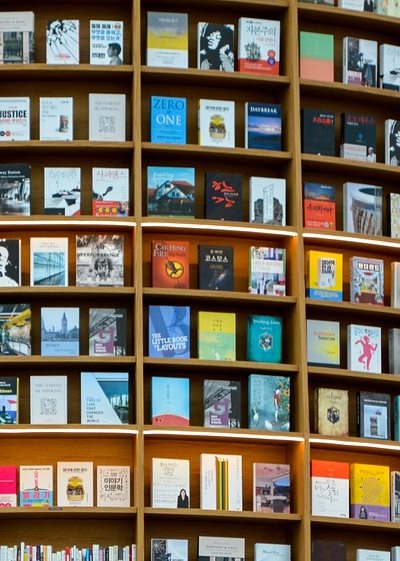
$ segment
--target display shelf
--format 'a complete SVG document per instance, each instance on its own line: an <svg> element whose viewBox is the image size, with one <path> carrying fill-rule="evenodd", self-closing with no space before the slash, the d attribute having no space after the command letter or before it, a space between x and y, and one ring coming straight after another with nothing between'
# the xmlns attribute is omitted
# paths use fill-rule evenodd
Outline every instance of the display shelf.
<svg viewBox="0 0 400 561"><path fill-rule="evenodd" d="M49 153L56 153L58 157L63 156L67 153L74 156L82 154L89 155L93 157L99 154L108 154L113 151L117 157L122 153L131 154L135 144L131 141L117 142L105 142L84 140L62 141L42 141L35 139L28 141L0 142L0 154L8 155L14 153L17 147L19 153L28 159L30 154L34 155L39 153L43 156Z"/></svg>
<svg viewBox="0 0 400 561"><path fill-rule="evenodd" d="M373 163L369 162L362 162L362 166L358 161L336 157L326 156L321 156L309 154L302 154L301 158L302 164L304 170L311 170L329 174L338 173L351 178L356 177L360 178L360 182L374 183L379 180L384 181L398 181L400 168L395 166L390 166L380 162Z"/></svg>
<svg viewBox="0 0 400 561"><path fill-rule="evenodd" d="M400 313L400 309L389 306L383 306L346 302L332 302L306 298L306 305L308 310L317 310L321 312L325 311L327 313L335 313L352 317L349 319L354 319L367 316L379 321L392 320L398 320Z"/></svg>
<svg viewBox="0 0 400 561"><path fill-rule="evenodd" d="M239 443L243 441L245 442L264 441L276 442L282 445L293 445L293 443L303 443L305 439L301 433L291 432L281 432L261 431L245 429L229 429L224 430L218 429L209 429L202 427L176 427L156 428L152 425L144 425L143 432L146 439L151 438L157 439L161 437L167 438L173 440L175 439L188 441L201 439L201 441L207 442L224 441L228 443L235 440Z"/></svg>
<svg viewBox="0 0 400 561"><path fill-rule="evenodd" d="M363 384L385 387L396 387L400 382L400 378L393 374L385 373L378 374L376 373L367 373L360 371L349 370L342 368L333 368L313 366L308 366L308 375L310 380L317 383L319 379L324 382L330 381L332 383L340 383L350 387L355 384L361 388Z"/></svg>
<svg viewBox="0 0 400 561"><path fill-rule="evenodd" d="M5 507L0 510L0 519L29 520L43 520L47 522L50 520L80 519L84 518L88 520L108 519L117 520L131 520L135 518L137 513L137 507L123 508L81 507L37 507L33 508L21 507Z"/></svg>
<svg viewBox="0 0 400 561"><path fill-rule="evenodd" d="M332 530L334 527L338 531L350 531L355 534L359 532L366 533L372 532L377 533L398 533L398 524L391 522L379 522L368 520L348 519L328 517L323 517L311 516L311 523L314 528L329 528Z"/></svg>
<svg viewBox="0 0 400 561"><path fill-rule="evenodd" d="M399 92L393 91L386 89L381 89L377 87L365 87L339 82L325 82L316 80L300 79L300 94L305 96L310 95L314 96L318 95L329 98L338 96L342 100L354 100L358 103L361 101L368 103L373 107L377 104L384 104L390 107L392 106L395 112L395 107L399 101Z"/></svg>
<svg viewBox="0 0 400 561"><path fill-rule="evenodd" d="M209 369L210 368L216 371L226 372L235 371L264 371L280 373L293 373L298 371L298 367L293 364L280 364L256 362L244 361L212 361L195 358L185 359L156 358L148 357L144 357L143 361L145 365L154 368L165 370L169 369L176 370L178 367L192 371Z"/></svg>
<svg viewBox="0 0 400 561"><path fill-rule="evenodd" d="M56 80L75 80L79 79L92 80L106 80L110 78L114 81L131 81L133 70L133 66L127 64L113 67L105 66L98 66L85 63L77 65L52 65L44 63L33 63L31 64L9 64L0 66L0 76L3 80L7 79L17 82L20 80L37 80L41 79L46 80L50 78Z"/></svg>
<svg viewBox="0 0 400 561"><path fill-rule="evenodd" d="M63 438L71 438L71 435L78 438L103 439L105 436L114 435L119 438L127 438L131 440L133 436L137 435L139 431L136 425L123 425L119 426L113 425L91 425L73 424L69 423L65 425L39 425L25 424L21 423L16 426L6 425L2 425L0 432L0 438L18 438L22 439L32 437L40 437L44 439L53 435Z"/></svg>
<svg viewBox="0 0 400 561"><path fill-rule="evenodd" d="M297 514L267 513L261 513L245 511L236 512L232 511L212 511L193 508L187 509L164 509L145 507L144 511L145 517L155 519L170 518L178 521L185 520L191 520L195 521L200 520L209 519L210 523L214 524L220 521L225 521L235 523L251 522L257 524L285 524L296 523L301 520L301 515Z"/></svg>

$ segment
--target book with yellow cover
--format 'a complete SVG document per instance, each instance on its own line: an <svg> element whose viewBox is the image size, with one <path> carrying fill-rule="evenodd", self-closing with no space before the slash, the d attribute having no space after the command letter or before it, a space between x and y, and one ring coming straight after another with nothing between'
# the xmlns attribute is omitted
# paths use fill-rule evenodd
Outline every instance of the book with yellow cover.
<svg viewBox="0 0 400 561"><path fill-rule="evenodd" d="M208 360L227 360L232 361L236 360L236 318L235 313L228 313L199 311L198 318L198 358Z"/></svg>
<svg viewBox="0 0 400 561"><path fill-rule="evenodd" d="M361 464L355 463L350 465L351 513L351 518L367 519L379 521L390 521L390 470L388 466Z"/></svg>
<svg viewBox="0 0 400 561"><path fill-rule="evenodd" d="M184 13L158 12L148 12L147 17L147 66L153 66L183 68L188 68L188 15Z"/></svg>
<svg viewBox="0 0 400 561"><path fill-rule="evenodd" d="M342 301L343 297L343 258L342 254L321 251L309 250L306 256L306 295L312 298L324 300Z"/></svg>

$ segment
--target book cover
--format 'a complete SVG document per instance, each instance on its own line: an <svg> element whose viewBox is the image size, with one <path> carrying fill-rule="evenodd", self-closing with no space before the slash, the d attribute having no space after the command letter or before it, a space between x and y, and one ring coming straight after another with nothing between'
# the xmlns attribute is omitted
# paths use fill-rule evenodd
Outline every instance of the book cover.
<svg viewBox="0 0 400 561"><path fill-rule="evenodd" d="M302 127L301 131L302 139L302 152L311 154L331 156L335 156L336 151L335 146L335 113L330 110L325 110L310 108L303 108L301 112L301 123Z"/></svg>
<svg viewBox="0 0 400 561"><path fill-rule="evenodd" d="M182 97L158 96L151 96L150 101L150 143L173 144L186 144L187 136L187 99Z"/></svg>
<svg viewBox="0 0 400 561"><path fill-rule="evenodd" d="M0 241L0 287L12 287L21 286L21 239L3 238Z"/></svg>
<svg viewBox="0 0 400 561"><path fill-rule="evenodd" d="M347 113L341 113L341 136L340 157L347 159L355 160L359 161L376 162L376 119L374 115Z"/></svg>
<svg viewBox="0 0 400 561"><path fill-rule="evenodd" d="M199 289L208 290L234 291L234 251L233 247L227 246L213 246L200 244L198 247L198 283Z"/></svg>
<svg viewBox="0 0 400 561"><path fill-rule="evenodd" d="M352 518L366 519L378 521L390 521L390 470L388 466L360 464L361 463L353 463L350 467L350 484L351 494L350 505Z"/></svg>
<svg viewBox="0 0 400 561"><path fill-rule="evenodd" d="M79 64L80 60L79 55L80 44L79 29L79 20L75 19L56 19L47 21L46 32L46 64Z"/></svg>
<svg viewBox="0 0 400 561"><path fill-rule="evenodd" d="M348 436L349 432L349 391L336 388L324 388L320 387L315 389L315 419L316 417L315 429L318 434L333 436Z"/></svg>
<svg viewBox="0 0 400 561"><path fill-rule="evenodd" d="M245 148L265 150L282 150L282 128L281 105L277 104L264 103L246 102L245 105Z"/></svg>
<svg viewBox="0 0 400 561"><path fill-rule="evenodd" d="M102 168L94 167L92 170L92 193L93 197L92 206L92 211L94 216L107 217L125 217L129 215L129 168Z"/></svg>
<svg viewBox="0 0 400 561"><path fill-rule="evenodd" d="M334 82L334 35L326 33L319 33L307 31L300 31L300 78L313 80Z"/></svg>
<svg viewBox="0 0 400 561"><path fill-rule="evenodd" d="M336 301L343 301L343 255L338 253L313 250L309 250L306 254L306 296L314 299Z"/></svg>
<svg viewBox="0 0 400 561"><path fill-rule="evenodd" d="M30 423L37 425L67 424L67 376L49 375L51 376L30 376Z"/></svg>
<svg viewBox="0 0 400 561"><path fill-rule="evenodd" d="M236 561L244 561L245 557L245 538L225 537L209 537L199 536L198 541L198 561L211 561L219 559L233 559Z"/></svg>
<svg viewBox="0 0 400 561"><path fill-rule="evenodd" d="M0 192L8 194L0 198L0 215L21 216L29 216L31 212L30 196L31 198L31 166L28 164L0 164ZM1 137L1 128L0 130L0 139Z"/></svg>
<svg viewBox="0 0 400 561"><path fill-rule="evenodd" d="M351 37L343 37L343 83L363 86L368 87L377 87L378 45L376 41Z"/></svg>
<svg viewBox="0 0 400 561"><path fill-rule="evenodd" d="M190 358L190 306L168 306L164 305L160 306L154 305L149 305L149 335L148 344L150 357L183 358Z"/></svg>
<svg viewBox="0 0 400 561"><path fill-rule="evenodd" d="M349 370L364 371L371 373L381 373L381 327L349 324L347 328L347 367Z"/></svg>
<svg viewBox="0 0 400 561"><path fill-rule="evenodd" d="M258 374L250 374L248 378L248 425L250 429L270 431L290 431L290 386L291 384L289 376L281 376Z"/></svg>
<svg viewBox="0 0 400 561"><path fill-rule="evenodd" d="M309 365L336 367L340 367L340 323L335 321L330 321L307 319L307 361Z"/></svg>
<svg viewBox="0 0 400 561"><path fill-rule="evenodd" d="M262 294L272 296L286 296L286 249L275 247L261 247L251 246L249 249L249 292L252 294Z"/></svg>
<svg viewBox="0 0 400 561"><path fill-rule="evenodd" d="M205 379L203 383L204 427L233 428L240 428L241 424L241 381Z"/></svg>
<svg viewBox="0 0 400 561"><path fill-rule="evenodd" d="M0 12L0 64L28 64L34 62L34 13L31 11L18 11L16 12Z"/></svg>
<svg viewBox="0 0 400 561"><path fill-rule="evenodd" d="M0 466L0 508L15 507L17 506L17 466Z"/></svg>
<svg viewBox="0 0 400 561"><path fill-rule="evenodd" d="M160 288L189 289L189 242L181 240L174 241L158 240L152 240L151 251L152 277L152 287Z"/></svg>
<svg viewBox="0 0 400 561"><path fill-rule="evenodd" d="M98 357L111 356L123 356L127 355L127 308L89 308L89 355Z"/></svg>
<svg viewBox="0 0 400 561"><path fill-rule="evenodd" d="M205 360L221 360L236 361L236 314L228 312L218 312L198 311L198 358Z"/></svg>
<svg viewBox="0 0 400 561"><path fill-rule="evenodd" d="M243 221L243 188L242 186L243 178L241 174L233 173L207 172L205 175L205 218L209 220L218 220L239 221Z"/></svg>
<svg viewBox="0 0 400 561"><path fill-rule="evenodd" d="M376 1L374 0L338 0L338 7L345 9L356 11L367 12L375 12L377 8Z"/></svg>
<svg viewBox="0 0 400 561"><path fill-rule="evenodd" d="M392 166L400 166L400 120L388 119L385 122L385 164ZM400 74L400 63L399 65L399 76Z"/></svg>
<svg viewBox="0 0 400 561"><path fill-rule="evenodd" d="M73 141L73 97L40 97L40 140L45 141Z"/></svg>
<svg viewBox="0 0 400 561"><path fill-rule="evenodd" d="M123 466L111 465L113 466L97 465L97 507L115 508L129 508L131 504L130 497L130 466Z"/></svg>
<svg viewBox="0 0 400 561"><path fill-rule="evenodd" d="M290 513L290 464L257 463L253 463L253 512L283 513Z"/></svg>
<svg viewBox="0 0 400 561"><path fill-rule="evenodd" d="M79 332L80 328L79 319L79 307L41 307L41 356L79 356Z"/></svg>
<svg viewBox="0 0 400 561"><path fill-rule="evenodd" d="M264 543L254 543L254 561L291 561L291 545L286 544Z"/></svg>
<svg viewBox="0 0 400 561"><path fill-rule="evenodd" d="M151 546L151 561L162 561L166 560L177 561L188 561L188 539L169 539L151 538L150 548Z"/></svg>
<svg viewBox="0 0 400 561"><path fill-rule="evenodd" d="M388 331L388 349L389 369L389 373L396 374L400 374L400 328L390 328Z"/></svg>
<svg viewBox="0 0 400 561"><path fill-rule="evenodd" d="M343 221L344 231L369 235L382 235L382 187L360 183L346 182L343 186Z"/></svg>
<svg viewBox="0 0 400 561"><path fill-rule="evenodd" d="M391 561L391 553L388 551L364 549L356 549L356 561Z"/></svg>
<svg viewBox="0 0 400 561"><path fill-rule="evenodd" d="M201 453L200 458L200 508L206 510L242 511L243 506L242 501L242 455L216 454Z"/></svg>
<svg viewBox="0 0 400 561"><path fill-rule="evenodd" d="M357 392L357 432L359 437L386 440L391 440L391 395L372 392Z"/></svg>
<svg viewBox="0 0 400 561"><path fill-rule="evenodd" d="M147 216L168 216L180 218L194 218L195 214L195 168L183 167L147 166Z"/></svg>
<svg viewBox="0 0 400 561"><path fill-rule="evenodd" d="M248 317L247 330L247 360L259 362L278 363L282 363L282 350L283 322L282 317L266 315L251 315Z"/></svg>
<svg viewBox="0 0 400 561"><path fill-rule="evenodd" d="M81 424L105 424L116 425L129 423L129 376L128 372L81 372Z"/></svg>
<svg viewBox="0 0 400 561"><path fill-rule="evenodd" d="M53 506L53 465L21 465L19 469L19 506L28 507L48 507Z"/></svg>
<svg viewBox="0 0 400 561"><path fill-rule="evenodd" d="M190 462L186 459L152 458L151 487L151 508L189 508L190 504Z"/></svg>
<svg viewBox="0 0 400 561"><path fill-rule="evenodd" d="M0 426L3 425L18 424L19 420L19 378L10 376L3 377L0 377Z"/></svg>
<svg viewBox="0 0 400 561"><path fill-rule="evenodd" d="M391 502L390 500L391 506L391 522L400 522L400 471L391 471Z"/></svg>
<svg viewBox="0 0 400 561"><path fill-rule="evenodd" d="M10 355L31 356L31 308L29 304L7 304L5 305L0 305L0 331L1 335L0 348L0 355L5 356Z"/></svg>
<svg viewBox="0 0 400 561"><path fill-rule="evenodd" d="M304 228L319 229L336 230L336 189L334 186L316 183L305 182L303 188L303 202L304 224Z"/></svg>
<svg viewBox="0 0 400 561"><path fill-rule="evenodd" d="M398 4L395 0L377 0L377 10L378 14L389 16L396 18L400 17L400 10Z"/></svg>
<svg viewBox="0 0 400 561"><path fill-rule="evenodd" d="M255 18L240 17L238 24L238 70L241 72L276 75L280 75L280 21Z"/></svg>
<svg viewBox="0 0 400 561"><path fill-rule="evenodd" d="M349 518L349 464L345 462L330 461L311 459L311 514L314 516L325 516L343 518Z"/></svg>
<svg viewBox="0 0 400 561"><path fill-rule="evenodd" d="M53 237L30 238L30 286L68 286L68 238L64 237L57 238Z"/></svg>
<svg viewBox="0 0 400 561"><path fill-rule="evenodd" d="M329 540L313 539L311 547L312 555L312 561L330 561L334 559L336 561L347 561L347 548L346 544L338 541Z"/></svg>
<svg viewBox="0 0 400 561"><path fill-rule="evenodd" d="M233 72L235 68L236 53L235 48L235 24L200 22L197 25L197 68L207 70L217 70L227 72Z"/></svg>
<svg viewBox="0 0 400 561"><path fill-rule="evenodd" d="M398 91L400 90L400 47L395 45L385 44L381 44L379 47L380 88Z"/></svg>
<svg viewBox="0 0 400 561"><path fill-rule="evenodd" d="M93 463L82 461L78 462L68 461L57 462L57 506L62 507L93 507Z"/></svg>
<svg viewBox="0 0 400 561"><path fill-rule="evenodd" d="M391 265L391 306L396 308L400 307L400 262L392 262Z"/></svg>
<svg viewBox="0 0 400 561"><path fill-rule="evenodd" d="M97 93L89 93L89 141L124 142L126 138L125 116L126 112L126 94L115 94L109 93L105 94Z"/></svg>
<svg viewBox="0 0 400 561"><path fill-rule="evenodd" d="M0 97L0 141L30 141L30 97Z"/></svg>
<svg viewBox="0 0 400 561"><path fill-rule="evenodd" d="M123 21L105 20L90 20L90 56L89 60L90 64L101 65L122 65L124 57L123 35L124 31L123 25Z"/></svg>
<svg viewBox="0 0 400 561"><path fill-rule="evenodd" d="M235 101L229 101L206 99L199 99L198 118L199 145L202 146L235 148Z"/></svg>
<svg viewBox="0 0 400 561"><path fill-rule="evenodd" d="M151 420L153 425L162 426L189 426L190 422L190 389L189 378L165 377L152 376L151 381Z"/></svg>
<svg viewBox="0 0 400 561"><path fill-rule="evenodd" d="M77 216L81 214L81 168L77 167L44 167L44 212L46 215Z"/></svg>
<svg viewBox="0 0 400 561"><path fill-rule="evenodd" d="M391 561L399 561L400 559L400 546L393 546L391 549L391 554L392 556Z"/></svg>
<svg viewBox="0 0 400 561"><path fill-rule="evenodd" d="M76 286L124 286L124 236L120 234L86 234L82 235L78 234L76 237Z"/></svg>
<svg viewBox="0 0 400 561"><path fill-rule="evenodd" d="M184 13L160 12L155 12L149 11L147 14L147 65L152 66L182 68L188 68L188 14Z"/></svg>
<svg viewBox="0 0 400 561"><path fill-rule="evenodd" d="M353 256L350 259L350 302L367 304L384 305L384 261L380 259Z"/></svg>
<svg viewBox="0 0 400 561"><path fill-rule="evenodd" d="M282 226L286 226L286 179L282 178L264 177L257 177L251 176L249 182L249 220L251 223L270 224Z"/></svg>

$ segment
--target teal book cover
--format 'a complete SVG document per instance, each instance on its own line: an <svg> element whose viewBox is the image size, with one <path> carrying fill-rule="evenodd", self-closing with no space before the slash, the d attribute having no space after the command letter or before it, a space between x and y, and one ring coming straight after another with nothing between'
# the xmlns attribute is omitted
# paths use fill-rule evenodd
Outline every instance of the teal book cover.
<svg viewBox="0 0 400 561"><path fill-rule="evenodd" d="M151 381L151 419L153 425L162 426L174 426L189 425L190 417L190 405L189 382L189 378L165 377L152 376Z"/></svg>
<svg viewBox="0 0 400 561"><path fill-rule="evenodd" d="M171 144L186 144L186 98L171 97L163 96L151 96L151 118L150 139L152 143Z"/></svg>
<svg viewBox="0 0 400 561"><path fill-rule="evenodd" d="M249 376L248 401L248 425L250 429L270 431L290 431L290 378L286 376L263 375L259 374L252 374Z"/></svg>
<svg viewBox="0 0 400 561"><path fill-rule="evenodd" d="M251 315L248 320L247 335L247 360L259 362L282 363L282 317L270 316Z"/></svg>

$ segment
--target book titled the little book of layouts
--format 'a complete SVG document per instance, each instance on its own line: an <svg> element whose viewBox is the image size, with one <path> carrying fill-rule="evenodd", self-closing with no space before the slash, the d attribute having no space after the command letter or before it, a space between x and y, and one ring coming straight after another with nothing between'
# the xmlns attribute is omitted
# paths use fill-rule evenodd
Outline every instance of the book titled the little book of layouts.
<svg viewBox="0 0 400 561"><path fill-rule="evenodd" d="M89 93L89 141L122 142L126 140L126 128L125 124L126 104L126 94L113 94Z"/></svg>
<svg viewBox="0 0 400 561"><path fill-rule="evenodd" d="M80 59L79 54L80 41L79 32L79 20L75 19L56 19L47 21L46 34L46 64L58 64L62 65L67 64L79 64Z"/></svg>

